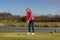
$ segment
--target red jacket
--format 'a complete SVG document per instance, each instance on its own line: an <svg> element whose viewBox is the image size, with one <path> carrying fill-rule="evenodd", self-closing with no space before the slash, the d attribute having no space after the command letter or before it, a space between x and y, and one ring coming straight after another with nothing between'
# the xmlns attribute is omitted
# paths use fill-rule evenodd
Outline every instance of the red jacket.
<svg viewBox="0 0 60 40"><path fill-rule="evenodd" d="M31 10L28 12L27 13L27 21L33 20L34 18L34 17Z"/></svg>

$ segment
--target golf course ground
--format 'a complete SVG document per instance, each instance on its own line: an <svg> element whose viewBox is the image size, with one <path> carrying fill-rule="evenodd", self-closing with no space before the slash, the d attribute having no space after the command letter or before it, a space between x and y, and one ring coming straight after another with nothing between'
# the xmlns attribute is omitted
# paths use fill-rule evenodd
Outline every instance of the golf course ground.
<svg viewBox="0 0 60 40"><path fill-rule="evenodd" d="M49 32L51 31L35 31L35 35L29 34L28 36L27 31L23 30L25 31L19 30L0 30L0 40L60 40L60 32L54 33Z"/></svg>

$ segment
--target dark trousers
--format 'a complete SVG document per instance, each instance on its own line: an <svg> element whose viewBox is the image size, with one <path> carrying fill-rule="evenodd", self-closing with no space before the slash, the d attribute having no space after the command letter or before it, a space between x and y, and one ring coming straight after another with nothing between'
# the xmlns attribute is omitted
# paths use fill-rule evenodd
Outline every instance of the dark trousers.
<svg viewBox="0 0 60 40"><path fill-rule="evenodd" d="M34 32L34 20L30 20L28 25L28 29L30 33L31 31L31 27L32 29L33 34Z"/></svg>

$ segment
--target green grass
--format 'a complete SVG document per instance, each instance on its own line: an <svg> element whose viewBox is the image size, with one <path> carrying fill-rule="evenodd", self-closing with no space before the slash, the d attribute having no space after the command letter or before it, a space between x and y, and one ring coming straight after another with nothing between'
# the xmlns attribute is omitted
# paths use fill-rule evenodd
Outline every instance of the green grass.
<svg viewBox="0 0 60 40"><path fill-rule="evenodd" d="M0 22L0 26L7 26L5 27L12 26L18 26L23 27L27 27L27 23L25 22ZM60 26L60 22L35 22L35 27L38 27L46 25L49 26L50 25L52 27L56 26Z"/></svg>
<svg viewBox="0 0 60 40"><path fill-rule="evenodd" d="M17 31L19 30L14 31L10 30L12 31L5 30L7 31L0 30L0 40L60 40L60 33L51 33L48 31L38 31L34 32L37 34L34 35L29 34L31 35L27 35L27 31Z"/></svg>

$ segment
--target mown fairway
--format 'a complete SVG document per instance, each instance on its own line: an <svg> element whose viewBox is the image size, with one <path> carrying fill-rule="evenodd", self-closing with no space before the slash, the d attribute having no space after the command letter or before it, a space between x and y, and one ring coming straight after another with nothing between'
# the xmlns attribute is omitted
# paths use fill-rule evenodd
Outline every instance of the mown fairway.
<svg viewBox="0 0 60 40"><path fill-rule="evenodd" d="M38 31L34 32L37 34L33 35L29 34L31 35L27 35L27 31L11 31L13 30L9 31L5 30L7 31L0 31L0 40L60 40L60 33L51 33L48 31L49 32L43 31Z"/></svg>

